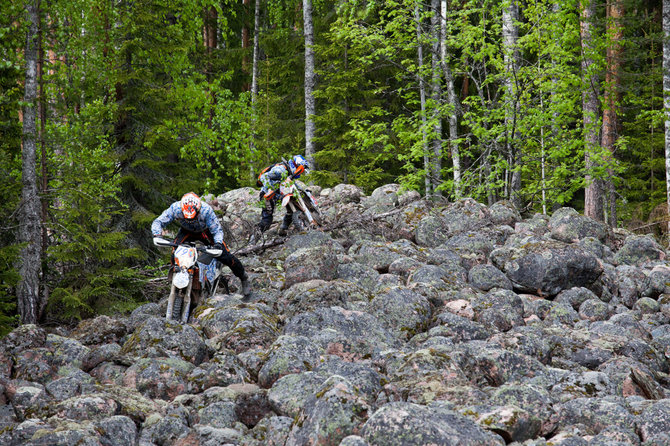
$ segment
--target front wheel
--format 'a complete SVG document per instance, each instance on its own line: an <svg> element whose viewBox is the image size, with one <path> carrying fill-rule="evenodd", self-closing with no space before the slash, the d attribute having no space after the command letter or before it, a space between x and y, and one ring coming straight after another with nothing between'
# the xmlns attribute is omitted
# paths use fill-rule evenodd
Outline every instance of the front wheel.
<svg viewBox="0 0 670 446"><path fill-rule="evenodd" d="M177 321L181 321L181 313L183 305L183 296L181 295L177 295L179 296L176 296L174 301L172 315L172 319Z"/></svg>
<svg viewBox="0 0 670 446"><path fill-rule="evenodd" d="M295 228L299 231L304 231L310 227L309 223L307 220L307 218L303 212L299 210L295 210L292 217L292 222Z"/></svg>

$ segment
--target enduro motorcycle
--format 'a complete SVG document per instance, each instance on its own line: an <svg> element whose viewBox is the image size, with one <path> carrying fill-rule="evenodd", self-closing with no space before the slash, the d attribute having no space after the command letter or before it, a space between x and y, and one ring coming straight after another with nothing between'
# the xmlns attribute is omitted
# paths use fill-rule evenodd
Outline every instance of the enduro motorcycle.
<svg viewBox="0 0 670 446"><path fill-rule="evenodd" d="M154 237L153 241L156 246L169 247L174 247L174 263L168 277L171 277L171 287L166 314L166 320L174 319L184 324L188 322L190 311L202 301L215 294L220 284L224 286L227 294L229 293L227 280L222 273L223 264L214 259L222 254L222 250L196 245L188 242L180 244L173 243L160 237Z"/></svg>
<svg viewBox="0 0 670 446"><path fill-rule="evenodd" d="M298 230L304 230L310 227L315 228L321 225L321 213L318 207L316 200L309 189L304 189L293 179L289 175L280 185L279 191L282 198L282 206L293 211L292 222Z"/></svg>

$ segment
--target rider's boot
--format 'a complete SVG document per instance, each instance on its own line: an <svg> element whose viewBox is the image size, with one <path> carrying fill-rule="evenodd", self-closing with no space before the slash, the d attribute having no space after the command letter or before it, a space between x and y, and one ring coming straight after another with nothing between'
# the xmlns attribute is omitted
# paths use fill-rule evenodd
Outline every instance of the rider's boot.
<svg viewBox="0 0 670 446"><path fill-rule="evenodd" d="M251 290L251 284L247 274L245 273L243 277L241 279L241 285L243 297L242 301L247 301L250 299L252 291Z"/></svg>

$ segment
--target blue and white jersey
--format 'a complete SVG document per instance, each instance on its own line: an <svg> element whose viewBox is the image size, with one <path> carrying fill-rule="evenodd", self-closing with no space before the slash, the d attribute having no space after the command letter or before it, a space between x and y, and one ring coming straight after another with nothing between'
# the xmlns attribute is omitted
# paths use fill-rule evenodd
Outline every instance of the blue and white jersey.
<svg viewBox="0 0 670 446"><path fill-rule="evenodd" d="M200 210L194 220L185 220L181 207L180 201L176 201L157 218L152 222L151 230L153 236L160 236L162 232L171 222L175 221L184 229L195 233L205 232L208 228L212 235L215 243L223 243L223 231L220 223L211 206L204 202L202 202Z"/></svg>
<svg viewBox="0 0 670 446"><path fill-rule="evenodd" d="M276 190L278 185L289 176L289 171L283 163L279 163L274 165L271 169L264 173L260 176L260 180L263 186L261 190L266 193L270 190Z"/></svg>

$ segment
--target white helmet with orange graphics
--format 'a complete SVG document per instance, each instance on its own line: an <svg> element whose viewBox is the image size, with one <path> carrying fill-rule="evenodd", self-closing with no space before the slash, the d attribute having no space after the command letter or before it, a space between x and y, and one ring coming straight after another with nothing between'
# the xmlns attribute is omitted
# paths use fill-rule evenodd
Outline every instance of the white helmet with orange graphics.
<svg viewBox="0 0 670 446"><path fill-rule="evenodd" d="M181 199L181 209L183 214L186 219L190 220L195 219L197 215L201 208L201 200L197 194L190 192L184 195Z"/></svg>

